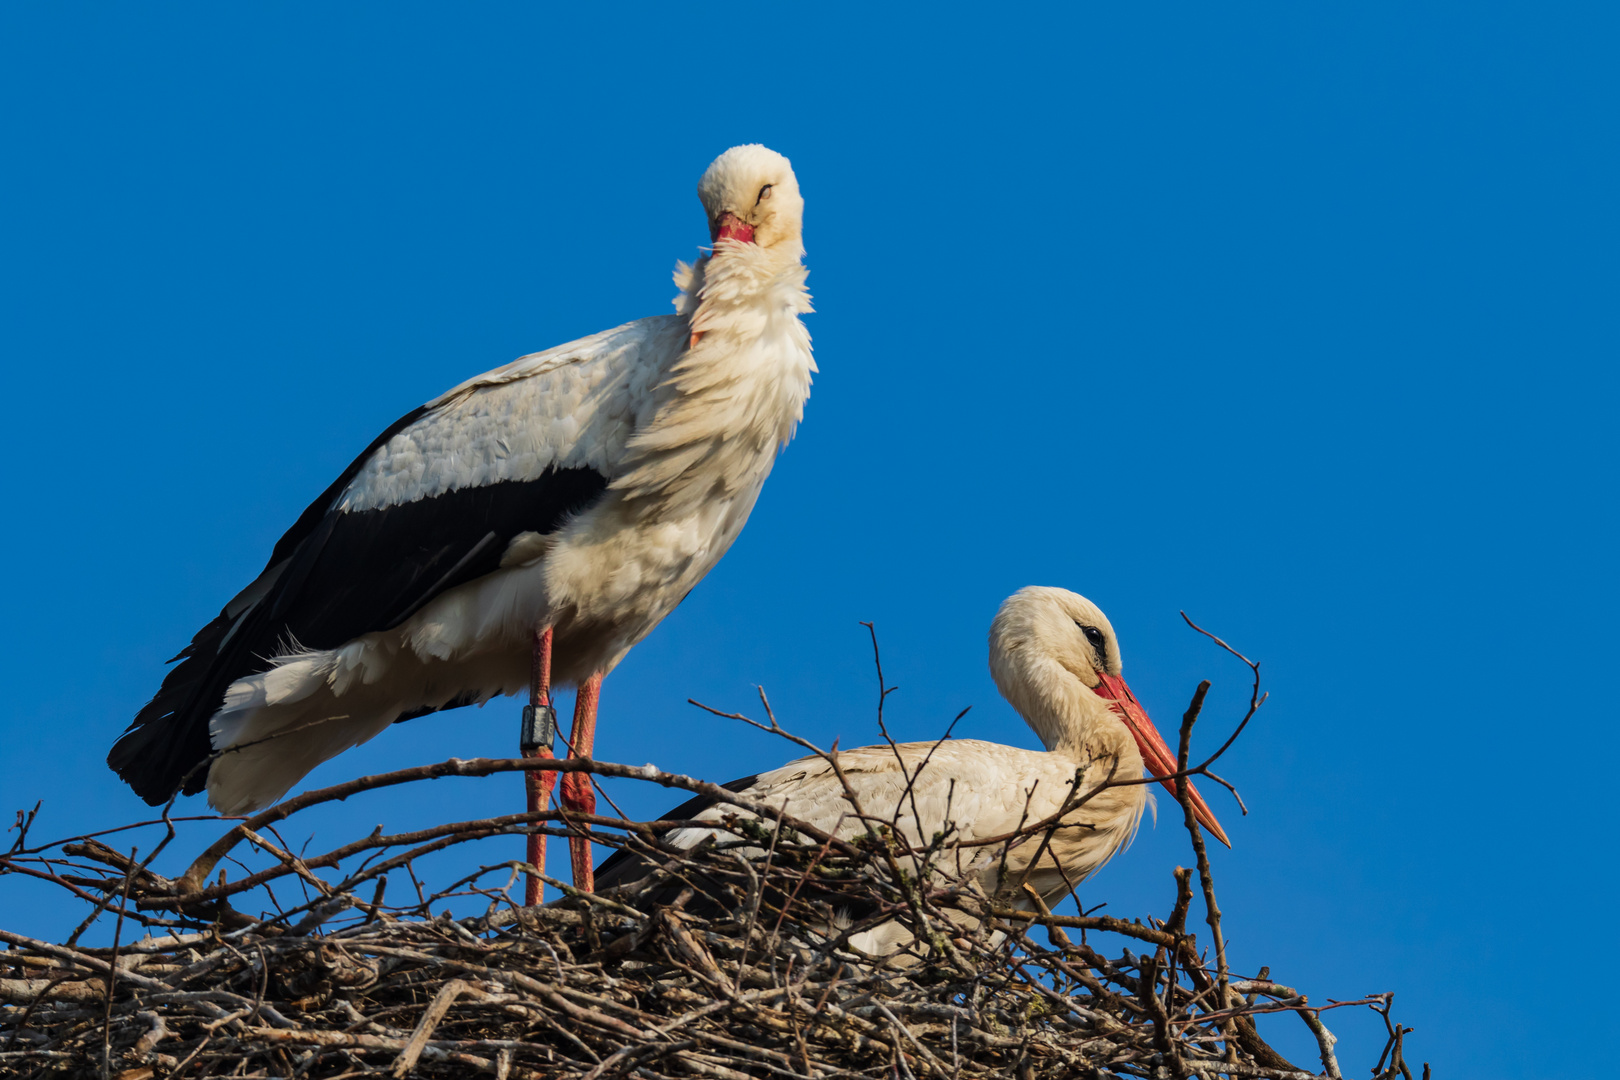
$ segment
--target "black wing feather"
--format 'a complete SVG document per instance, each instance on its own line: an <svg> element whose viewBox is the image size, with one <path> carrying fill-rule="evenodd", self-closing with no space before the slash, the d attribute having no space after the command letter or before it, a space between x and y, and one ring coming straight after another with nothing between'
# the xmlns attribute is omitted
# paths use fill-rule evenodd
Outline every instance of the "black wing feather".
<svg viewBox="0 0 1620 1080"><path fill-rule="evenodd" d="M594 870L594 887L599 891L637 881L652 871L657 864L640 854L627 849L621 849L610 856ZM663 815L663 821L692 820L719 801L711 796L696 796ZM736 793L742 793L754 785L758 779L757 773L720 785L726 790Z"/></svg>
<svg viewBox="0 0 1620 1080"><path fill-rule="evenodd" d="M695 887L697 895L687 898L686 912L707 918L725 917L736 910L730 889L700 870L695 872L689 870L680 877L640 892L632 902L648 911L652 906L672 904L688 885ZM657 856L650 857L627 849L621 849L602 862L595 871L594 884L598 892L633 884L653 873L661 863ZM867 918L877 910L871 905L816 885L801 882L794 890L793 900L824 907L828 914L852 921ZM698 796L667 812L664 820L691 820L719 801L706 796ZM785 906L791 898L769 885L763 894L766 905L778 908ZM744 793L758 781L757 773L722 785L728 791Z"/></svg>
<svg viewBox="0 0 1620 1080"><path fill-rule="evenodd" d="M393 628L441 593L497 570L510 540L521 532L549 533L601 497L608 479L592 468L548 469L537 479L465 488L399 505L350 513L331 508L374 451L426 413L425 406L406 415L377 438L303 513L276 545L260 582L269 581L257 603L229 606L194 637L158 691L110 751L107 763L151 805L162 804L180 787L187 795L202 790L207 776L200 766L212 752L207 725L234 680L268 669L272 658L292 644L311 649L333 649L365 633Z"/></svg>

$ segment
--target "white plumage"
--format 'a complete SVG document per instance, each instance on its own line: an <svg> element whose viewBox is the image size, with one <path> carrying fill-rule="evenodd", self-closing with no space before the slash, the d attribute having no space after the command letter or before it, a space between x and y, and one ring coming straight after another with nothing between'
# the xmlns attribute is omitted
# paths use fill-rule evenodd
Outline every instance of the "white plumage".
<svg viewBox="0 0 1620 1080"><path fill-rule="evenodd" d="M801 418L815 366L801 315L811 310L801 260L802 201L788 160L760 146L730 149L710 166L699 188L716 245L713 255L677 268L676 314L641 320L521 359L469 380L407 416L377 440L305 513L278 545L266 569L195 640L108 760L150 802L201 785L198 763L223 750L205 772L210 802L225 813L247 812L277 800L314 765L374 736L401 717L519 692L528 684L536 631L553 631L555 680L581 685L611 670L710 570L741 532L775 458Z"/></svg>
<svg viewBox="0 0 1620 1080"><path fill-rule="evenodd" d="M1020 889L1025 881L1052 904L1129 844L1149 795L1144 785L1108 786L1108 781L1140 779L1146 757L1156 777L1175 770L1162 767L1164 743L1122 680L1118 642L1105 615L1085 598L1059 588L1028 587L1004 601L990 632L990 668L998 687L1040 737L1046 749L1037 751L976 740L873 746L838 752L837 760L859 802L859 813L827 760L805 757L732 786L737 792L846 839L870 830L874 821L889 823L906 842L919 850L943 830L953 837L938 868L949 875L975 878L987 895L1027 908L1030 902ZM1067 810L1038 863L1042 832L1012 841L984 844L1058 815L1072 795L1077 771L1084 805ZM637 857L622 853L606 860L596 876L602 888L637 879L648 867ZM851 939L868 953L883 953L906 939L891 923ZM693 802L668 816L714 820L743 812L734 807ZM712 831L692 828L674 832L665 838L678 847L692 847ZM1201 821L1225 843L1212 813L1194 789L1191 796Z"/></svg>

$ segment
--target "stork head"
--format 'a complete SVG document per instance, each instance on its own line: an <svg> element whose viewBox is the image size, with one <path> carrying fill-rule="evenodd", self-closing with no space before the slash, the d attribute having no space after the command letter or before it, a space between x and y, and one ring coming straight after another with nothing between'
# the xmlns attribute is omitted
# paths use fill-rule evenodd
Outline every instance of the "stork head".
<svg viewBox="0 0 1620 1080"><path fill-rule="evenodd" d="M803 202L789 159L758 144L749 144L728 149L709 166L699 183L698 193L706 211L717 257L728 243L753 244L784 259L798 260L803 254L802 235Z"/></svg>
<svg viewBox="0 0 1620 1080"><path fill-rule="evenodd" d="M990 631L990 668L998 689L1034 729L1048 749L1082 746L1093 740L1107 744L1119 742L1106 736L1130 736L1149 772L1160 778L1176 773L1176 757L1122 678L1122 660L1115 632L1105 615L1085 597L1061 588L1032 586L1020 590L1001 604ZM1195 787L1189 793L1196 818L1209 832L1229 847L1227 836ZM1175 795L1177 780L1164 780L1164 786Z"/></svg>

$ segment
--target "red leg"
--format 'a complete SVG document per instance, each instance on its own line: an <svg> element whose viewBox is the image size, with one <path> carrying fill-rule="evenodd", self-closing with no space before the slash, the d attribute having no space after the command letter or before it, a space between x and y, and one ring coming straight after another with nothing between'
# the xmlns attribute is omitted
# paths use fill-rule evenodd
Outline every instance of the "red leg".
<svg viewBox="0 0 1620 1080"><path fill-rule="evenodd" d="M572 756L578 758L590 758L593 750L597 707L603 674L597 672L580 685L577 695L570 744ZM588 814L594 814L596 804L592 778L589 773L571 772L563 777L561 799L564 807ZM573 876L576 887L591 892L594 886L594 871L588 825L579 825L579 834L570 838Z"/></svg>
<svg viewBox="0 0 1620 1080"><path fill-rule="evenodd" d="M551 710L550 675L553 632L550 627L536 633L532 658L530 708L538 715L543 708L551 712L535 726L539 736L539 746L527 743L527 729L531 726L526 719L524 741L520 743L520 752L526 757L552 758L550 739L555 729L555 713ZM556 772L535 770L524 773L528 813L537 813L549 805L556 778ZM544 871L546 836L542 833L531 833L527 839L527 862L538 871ZM543 900L543 883L539 877L531 874L526 877L525 904L532 907Z"/></svg>

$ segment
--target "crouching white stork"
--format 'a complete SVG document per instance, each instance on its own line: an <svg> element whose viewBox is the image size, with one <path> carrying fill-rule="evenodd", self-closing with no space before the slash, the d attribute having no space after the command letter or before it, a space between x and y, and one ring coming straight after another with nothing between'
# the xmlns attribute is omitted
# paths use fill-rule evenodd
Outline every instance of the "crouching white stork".
<svg viewBox="0 0 1620 1080"><path fill-rule="evenodd" d="M315 766L402 720L531 688L524 752L551 754L551 681L579 686L569 751L591 756L600 681L713 567L741 532L780 447L800 421L815 366L800 314L810 311L801 239L803 201L788 159L755 144L733 148L711 163L697 189L709 220L713 254L677 268L677 314L644 319L518 360L473 378L403 417L375 439L309 507L276 545L264 571L201 630L108 756L109 765L151 804L206 787L211 805L226 813L247 813L272 803ZM572 772L563 782L563 805L587 813L595 808L589 776ZM576 836L572 853L576 882L591 888L590 842ZM553 772L530 783L530 810L549 798ZM543 862L543 837L534 837L530 861Z"/></svg>
<svg viewBox="0 0 1620 1080"><path fill-rule="evenodd" d="M1043 752L970 739L885 745L837 752L838 761L866 817L858 818L844 787L824 758L808 757L725 786L844 839L870 831L875 820L891 824L908 844L920 848L949 824L955 828L944 869L956 875L976 875L987 894L1029 909L1020 885L1026 881L1049 904L1104 864L1133 837L1148 795L1143 785L1108 786L1108 780L1138 780L1145 766L1157 778L1175 773L1176 758L1122 678L1120 650L1112 627L1102 612L1084 597L1060 588L1026 587L1003 602L990 629L990 669L999 689L1047 747ZM602 889L638 880L652 869L646 858L621 851L604 862L595 878ZM669 820L714 819L745 812L699 797L664 815ZM870 955L883 954L908 939L890 923L850 939ZM1188 792L1198 821L1228 847L1228 839L1198 791ZM983 844L992 838L1007 838L1064 813L1043 852L1044 829L1011 841ZM669 833L664 839L682 849L694 846L712 831L692 828ZM1074 791L1077 770L1082 770L1079 792ZM1164 780L1173 794L1178 780Z"/></svg>

